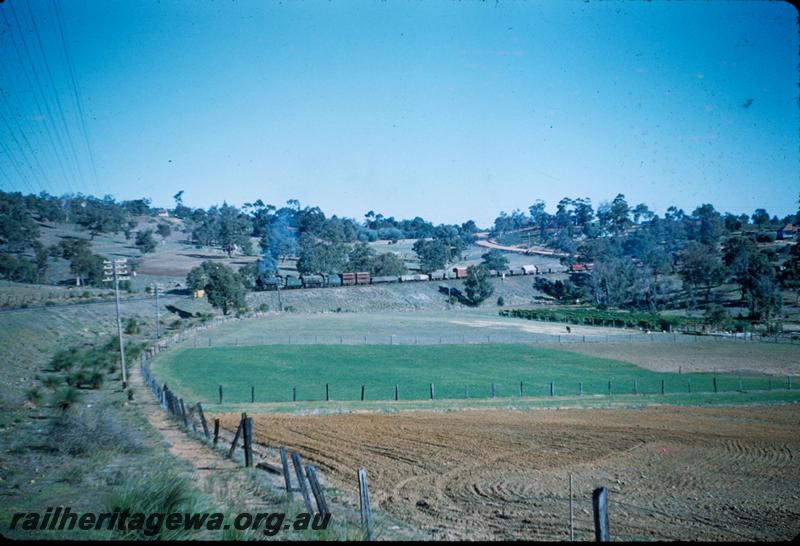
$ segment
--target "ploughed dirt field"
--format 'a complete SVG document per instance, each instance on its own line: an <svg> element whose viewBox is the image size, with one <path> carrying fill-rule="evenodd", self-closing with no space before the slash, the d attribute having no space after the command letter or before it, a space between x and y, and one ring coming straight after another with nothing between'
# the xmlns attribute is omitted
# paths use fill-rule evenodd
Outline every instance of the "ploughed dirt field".
<svg viewBox="0 0 800 546"><path fill-rule="evenodd" d="M591 492L600 484L609 488L609 512L612 540L786 540L800 535L800 405L772 407L703 408L669 407L635 410L586 410L418 412L316 416L254 415L254 438L270 447L287 446L318 466L328 487L332 485L355 502L357 467L367 468L373 507L402 519L435 539L569 539L569 473L573 475L576 540L593 539ZM235 430L240 415L224 414L221 421L228 430Z"/></svg>
<svg viewBox="0 0 800 546"><path fill-rule="evenodd" d="M592 356L628 362L656 372L676 372L680 369L685 372L742 372L779 375L797 375L800 371L800 344L777 344L766 342L718 340L710 339L699 339L695 342L685 340L680 343L574 343L550 344L551 347Z"/></svg>

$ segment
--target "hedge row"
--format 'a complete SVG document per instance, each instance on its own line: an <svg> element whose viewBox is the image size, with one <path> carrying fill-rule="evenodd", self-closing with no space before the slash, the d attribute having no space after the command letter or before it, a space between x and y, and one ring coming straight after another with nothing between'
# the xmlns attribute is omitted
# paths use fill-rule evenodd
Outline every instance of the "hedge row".
<svg viewBox="0 0 800 546"><path fill-rule="evenodd" d="M700 327L703 323L702 319L672 316L663 316L659 314L629 312L589 309L509 309L498 312L502 316L525 319L588 325L623 327L637 327L649 330L660 331L667 331L684 326Z"/></svg>

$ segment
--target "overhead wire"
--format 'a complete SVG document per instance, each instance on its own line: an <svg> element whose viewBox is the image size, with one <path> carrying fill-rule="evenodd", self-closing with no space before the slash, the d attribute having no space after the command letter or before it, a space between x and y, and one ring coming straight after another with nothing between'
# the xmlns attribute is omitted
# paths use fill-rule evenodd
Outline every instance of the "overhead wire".
<svg viewBox="0 0 800 546"><path fill-rule="evenodd" d="M45 67L45 71L48 78L57 108L62 126L66 135L68 144L77 169L79 181L83 182L84 178L80 163L75 148L73 139L68 127L59 95L53 76L49 61L48 61L36 20L33 16L32 11L29 6L28 15L34 30L34 35Z"/></svg>
<svg viewBox="0 0 800 546"><path fill-rule="evenodd" d="M66 40L60 10L56 1L51 0L51 5L54 12L59 32L60 41L66 62L75 102L79 116L81 130L88 154L90 164L94 178L94 186L99 195L100 190L94 154L86 124L80 91L75 75L75 70Z"/></svg>
<svg viewBox="0 0 800 546"><path fill-rule="evenodd" d="M21 155L28 165L32 173L36 176L41 177L42 181L52 182L46 171L42 166L39 156L25 134L11 109L7 94L4 89L0 86L0 95L3 99L1 102L6 105L9 115L8 117L0 115L4 125L7 129L12 139L20 150ZM37 176L34 171L33 164L35 164L39 172ZM16 135L18 132L21 140L24 142L25 146L22 145ZM16 131L9 121L9 118L16 126ZM29 153L33 160L28 157Z"/></svg>
<svg viewBox="0 0 800 546"><path fill-rule="evenodd" d="M11 153L4 140L0 139L0 149L8 158L15 170L16 170L20 180L24 183L27 191L31 192L33 187L26 172L20 165L17 156Z"/></svg>
<svg viewBox="0 0 800 546"><path fill-rule="evenodd" d="M20 37L21 47L17 44L15 33L9 32L11 36L13 45L21 66L41 116L45 117L44 129L47 133L52 148L52 152L60 169L64 184L73 192L75 187L73 183L72 176L64 161L66 150L59 131L54 121L52 111L43 90L40 78L24 36L20 22L12 2L9 11L14 19L17 31ZM0 10L7 25L12 28L4 10ZM33 80L28 70L33 73Z"/></svg>

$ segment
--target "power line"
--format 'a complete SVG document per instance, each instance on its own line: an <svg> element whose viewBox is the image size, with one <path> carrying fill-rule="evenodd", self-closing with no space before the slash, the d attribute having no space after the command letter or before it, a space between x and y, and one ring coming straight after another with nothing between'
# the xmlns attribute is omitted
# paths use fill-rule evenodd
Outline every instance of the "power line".
<svg viewBox="0 0 800 546"><path fill-rule="evenodd" d="M25 141L38 163L38 154L35 153L23 130L20 128L20 124L18 120L19 116L12 110L11 101L4 89L0 86L0 92L5 100L1 101L8 107L9 117L15 124L21 136ZM16 51L18 60L21 60L21 55L13 35L9 32L13 44ZM22 148L14 134L14 129L10 126L10 122L6 124L11 135L21 150ZM7 28L11 28L6 15L3 12L4 21ZM29 75L24 71L25 76L28 81L29 87L33 90ZM41 107L38 103L38 96L34 93L33 95L41 114ZM40 165L40 170L44 171Z"/></svg>
<svg viewBox="0 0 800 546"><path fill-rule="evenodd" d="M15 123L17 132L19 132L21 138L24 142L27 148L24 148L16 137L14 129L5 117L1 116L0 117L8 130L11 137L17 145L20 150L32 173L36 177L32 164L35 163L38 168L42 180L48 179L47 175L40 162L39 158L34 149L24 132L20 127L19 121L15 119L9 107L9 116ZM5 104L9 106L10 102L4 90L0 87L0 94L4 99ZM33 158L32 163L28 158L28 149Z"/></svg>
<svg viewBox="0 0 800 546"><path fill-rule="evenodd" d="M10 11L16 24L22 46L22 52L21 51L14 34L10 33L13 44L29 86L33 93L40 115L46 115L45 129L47 133L53 149L53 153L59 165L65 183L73 193L75 187L70 179L71 175L65 165L63 156L66 151L62 138L54 121L51 109L43 90L43 86L26 41L13 3L10 3ZM0 10L7 25L11 28L12 26L9 22L4 10ZM27 68L33 73L37 85L34 85ZM23 52L27 61L27 65L21 53ZM44 112L41 106L44 102ZM62 148L59 154L58 147Z"/></svg>
<svg viewBox="0 0 800 546"><path fill-rule="evenodd" d="M38 28L38 26L32 12L29 7L28 15L33 27L36 40L45 66L45 70L53 93L60 118L76 166L79 179L82 183L84 179L81 167L77 155L72 137L67 124L63 109L54 80Z"/></svg>
<svg viewBox="0 0 800 546"><path fill-rule="evenodd" d="M0 140L0 147L5 155L8 157L19 177L24 183L29 192L31 191L31 185L24 171L20 166L15 155L11 154L10 151L3 140Z"/></svg>
<svg viewBox="0 0 800 546"><path fill-rule="evenodd" d="M56 1L52 0L51 5L55 14L61 40L62 49L66 60L74 97L79 115L80 124L90 163L94 177L94 184L96 191L100 191L99 183L94 156L85 121L85 117L82 106L82 102L80 92L76 80L74 67L65 38L60 10Z"/></svg>

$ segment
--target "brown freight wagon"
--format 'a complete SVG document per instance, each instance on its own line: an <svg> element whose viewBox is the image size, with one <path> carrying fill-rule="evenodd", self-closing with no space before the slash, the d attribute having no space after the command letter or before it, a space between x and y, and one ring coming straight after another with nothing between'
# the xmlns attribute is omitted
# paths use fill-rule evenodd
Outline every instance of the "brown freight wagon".
<svg viewBox="0 0 800 546"><path fill-rule="evenodd" d="M361 285L366 284L370 284L370 272L355 272L355 283Z"/></svg>
<svg viewBox="0 0 800 546"><path fill-rule="evenodd" d="M467 267L455 267L454 266L453 271L458 279L467 277Z"/></svg>
<svg viewBox="0 0 800 546"><path fill-rule="evenodd" d="M344 286L350 286L356 284L356 274L351 272L349 273L342 273L341 278L342 282L340 283Z"/></svg>

